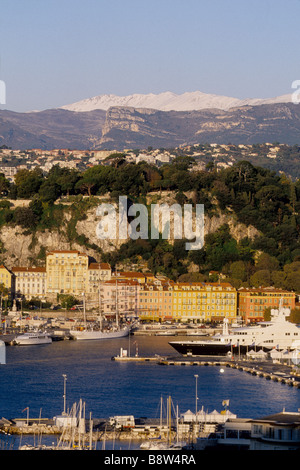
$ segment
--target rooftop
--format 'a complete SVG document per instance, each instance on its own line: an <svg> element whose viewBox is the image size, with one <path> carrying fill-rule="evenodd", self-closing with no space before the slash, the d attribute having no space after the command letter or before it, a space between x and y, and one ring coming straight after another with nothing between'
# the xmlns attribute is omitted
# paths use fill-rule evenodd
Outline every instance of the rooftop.
<svg viewBox="0 0 300 470"><path fill-rule="evenodd" d="M282 412L270 415L257 419L252 420L252 422L257 423L270 423L276 425L283 425L287 426L289 425L300 426L300 413L298 412L290 412L282 411Z"/></svg>
<svg viewBox="0 0 300 470"><path fill-rule="evenodd" d="M88 269L96 270L99 269L105 269L110 270L111 268L110 264L108 263L90 263L88 267Z"/></svg>
<svg viewBox="0 0 300 470"><path fill-rule="evenodd" d="M13 267L12 270L14 272L46 272L46 268L44 267Z"/></svg>

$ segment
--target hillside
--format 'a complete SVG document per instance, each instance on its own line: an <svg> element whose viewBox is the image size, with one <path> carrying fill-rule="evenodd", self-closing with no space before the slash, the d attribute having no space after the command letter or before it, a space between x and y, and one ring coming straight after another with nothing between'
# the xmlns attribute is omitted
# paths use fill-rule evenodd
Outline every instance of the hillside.
<svg viewBox="0 0 300 470"><path fill-rule="evenodd" d="M228 111L213 109L208 109L200 111L180 112L173 111L165 112L153 110L117 107L111 108L107 111L105 124L102 133L102 137L96 144L97 148L120 149L129 148L166 147L200 143L220 143L247 144L278 141L292 145L299 142L300 120L300 108L293 104L269 104L271 105L251 106L233 108Z"/></svg>
<svg viewBox="0 0 300 470"><path fill-rule="evenodd" d="M59 148L88 149L93 147L96 141L101 138L106 115L105 111L99 110L78 114L66 110L58 109L44 110L46 111L36 112L20 113L9 111L0 111L0 145L4 144L14 149L30 149L35 148L46 149Z"/></svg>
<svg viewBox="0 0 300 470"><path fill-rule="evenodd" d="M114 266L120 263L131 263L146 267L153 272L159 272L173 279L180 277L184 279L206 279L211 271L221 273L235 285L270 285L292 289L300 293L300 180L294 182L267 169L254 166L248 162L241 161L228 168L218 171L213 168L202 170L193 169L189 157L179 157L170 164L165 164L160 169L145 163L131 164L119 159L117 166L94 166L81 173L55 167L45 176L38 169L30 171L25 170L16 176L15 184L6 186L8 198L2 199L0 204L1 250L1 262L11 266L44 264L47 250L56 249L78 249L99 260L108 261ZM127 195L129 201L145 204L149 208L150 203L187 204L205 204L205 244L201 250L190 251L185 250L185 240L157 239L99 240L96 235L96 229L99 219L95 210L103 202L117 204L119 195ZM1 178L2 190L7 182Z"/></svg>
<svg viewBox="0 0 300 470"><path fill-rule="evenodd" d="M104 149L122 151L126 149L146 148L150 146L157 148L164 147L173 147L190 144L203 143L219 143L252 144L276 141L290 145L299 144L300 126L300 109L298 105L290 103L277 103L235 107L225 110L213 108L185 111L163 111L147 108L121 107L111 107L107 110L95 110L83 112L79 112L62 109L52 109L40 112L18 113L4 110L0 112L0 145L6 145L14 149L28 149L33 148L48 149L59 148L82 149Z"/></svg>

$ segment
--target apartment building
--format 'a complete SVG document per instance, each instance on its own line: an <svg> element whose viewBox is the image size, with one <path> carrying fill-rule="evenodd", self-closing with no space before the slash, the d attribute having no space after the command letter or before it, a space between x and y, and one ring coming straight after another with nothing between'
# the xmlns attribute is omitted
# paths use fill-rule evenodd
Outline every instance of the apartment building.
<svg viewBox="0 0 300 470"><path fill-rule="evenodd" d="M264 288L240 288L238 291L238 313L240 317L247 322L260 321L264 319L264 312L266 308L278 308L280 300L283 299L283 306L291 309L295 308L296 297L295 293L272 287L266 287Z"/></svg>
<svg viewBox="0 0 300 470"><path fill-rule="evenodd" d="M36 298L44 298L46 294L46 268L42 267L13 267L12 272L14 276L14 293L15 297L25 296L27 299Z"/></svg>
<svg viewBox="0 0 300 470"><path fill-rule="evenodd" d="M163 321L170 320L186 322L193 322L197 323L211 321L219 321L226 317L231 321L236 317L237 305L237 290L228 283L175 283L171 281L159 281L141 287L139 303L140 318L144 320L155 321Z"/></svg>
<svg viewBox="0 0 300 470"><path fill-rule="evenodd" d="M46 259L46 267L13 267L11 272L3 266L0 266L0 280L17 296L23 295L27 298L38 297L46 297L50 300L55 301L58 294L68 294L76 296L80 296L84 293L92 299L99 295L99 281L106 281L111 279L111 266L107 263L89 263L89 256L76 250L55 250L48 253Z"/></svg>
<svg viewBox="0 0 300 470"><path fill-rule="evenodd" d="M224 282L218 283L200 283L178 283L174 285L173 294L173 319L179 321L192 321L196 323L211 321L219 321L228 318L230 322L236 317L237 307L237 290L229 283Z"/></svg>
<svg viewBox="0 0 300 470"><path fill-rule="evenodd" d="M55 250L47 254L46 261L47 293L50 294L62 294L81 295L87 291L88 285L88 274L89 258L87 254L74 250L58 251Z"/></svg>
<svg viewBox="0 0 300 470"><path fill-rule="evenodd" d="M101 310L106 317L114 317L117 311L120 316L131 317L137 317L139 313L138 311L139 293L141 288L141 284L135 280L119 279L117 276L107 281L101 283L100 292Z"/></svg>
<svg viewBox="0 0 300 470"><path fill-rule="evenodd" d="M6 266L2 265L0 265L0 284L3 284L5 288L6 288L11 292L13 292L14 288L14 279L13 274Z"/></svg>
<svg viewBox="0 0 300 470"><path fill-rule="evenodd" d="M111 266L107 263L90 263L88 267L87 290L85 291L89 294L94 294L98 293L102 282L111 280Z"/></svg>
<svg viewBox="0 0 300 470"><path fill-rule="evenodd" d="M150 283L141 285L139 293L139 301L138 306L140 319L148 321L165 321L173 319L172 298L173 300L173 281L164 281L155 280Z"/></svg>

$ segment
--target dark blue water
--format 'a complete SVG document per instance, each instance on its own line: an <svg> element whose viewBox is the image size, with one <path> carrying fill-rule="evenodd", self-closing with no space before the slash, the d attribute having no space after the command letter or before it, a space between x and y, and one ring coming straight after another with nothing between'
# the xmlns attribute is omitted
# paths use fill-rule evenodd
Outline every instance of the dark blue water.
<svg viewBox="0 0 300 470"><path fill-rule="evenodd" d="M198 410L203 406L206 411L221 410L223 400L230 399L230 410L242 418L257 418L271 413L280 412L284 408L288 411L297 411L300 406L300 390L289 386L271 381L226 367L223 374L218 366L160 366L154 363L121 363L111 360L111 357L117 355L121 347L128 349L129 342L128 338L118 340L94 341L87 342L73 341L54 342L50 345L36 346L15 346L7 347L7 364L0 366L0 416L5 418L26 417L25 408L29 407L29 417L51 418L63 412L63 374L67 374L67 409L81 398L86 402L86 413L92 413L93 418L104 418L119 414L131 414L137 417L159 417L159 409L161 396L166 399L170 395L175 406L178 405L180 413L190 410L195 411L195 373L199 376L197 380L198 398ZM134 341L138 342L139 354L143 356L158 354L173 355L174 351L168 344L170 338L158 337L132 337L131 342L131 354L135 348Z"/></svg>

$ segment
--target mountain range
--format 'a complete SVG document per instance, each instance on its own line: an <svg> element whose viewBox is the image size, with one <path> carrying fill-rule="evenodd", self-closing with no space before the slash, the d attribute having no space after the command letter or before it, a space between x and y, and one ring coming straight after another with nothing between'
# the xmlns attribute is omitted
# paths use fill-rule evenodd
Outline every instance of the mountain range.
<svg viewBox="0 0 300 470"><path fill-rule="evenodd" d="M187 92L179 95L171 92L166 92L158 94L132 94L127 96L107 95L101 95L79 101L72 104L63 106L62 108L70 111L83 112L91 111L97 109L107 110L112 107L127 107L153 109L163 111L194 111L213 108L225 110L235 107L250 105L252 106L264 104L284 103L291 102L292 98L291 93L273 98L265 99L248 98L250 99L241 99L213 94L209 94L198 91L194 92Z"/></svg>
<svg viewBox="0 0 300 470"><path fill-rule="evenodd" d="M291 95L285 95L274 98L241 100L229 97L195 92L179 95L169 92L158 94L137 94L121 97L114 95L102 95L58 108L22 113L5 110L0 110L0 145L6 145L14 149L29 149L33 148L48 149L57 148L122 150L126 148L169 147L205 142L210 143L259 143L276 141L292 145L300 143L300 107L292 102Z"/></svg>

